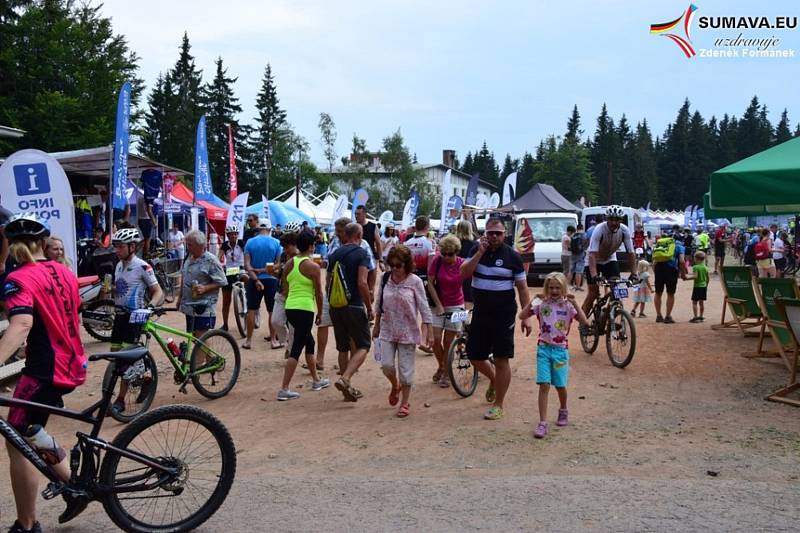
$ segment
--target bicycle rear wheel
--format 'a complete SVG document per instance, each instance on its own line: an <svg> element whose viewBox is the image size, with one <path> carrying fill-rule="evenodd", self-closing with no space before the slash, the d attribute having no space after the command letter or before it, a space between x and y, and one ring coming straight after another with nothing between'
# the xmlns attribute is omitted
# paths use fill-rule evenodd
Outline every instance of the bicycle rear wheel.
<svg viewBox="0 0 800 533"><path fill-rule="evenodd" d="M86 307L83 313L83 325L87 332L94 338L103 342L110 342L112 333L115 314L115 304L113 300L109 299L91 301Z"/></svg>
<svg viewBox="0 0 800 533"><path fill-rule="evenodd" d="M606 347L609 359L614 367L621 368L626 367L632 360L635 352L636 342L636 337L635 326L630 314L619 306L610 308L606 336Z"/></svg>
<svg viewBox="0 0 800 533"><path fill-rule="evenodd" d="M232 296L234 316L237 328L242 338L246 338L246 323L247 309L244 289L236 284L233 285L232 292Z"/></svg>
<svg viewBox="0 0 800 533"><path fill-rule="evenodd" d="M166 274L162 268L155 269L157 281L158 281L163 293L165 303L173 303L175 296L175 286L174 279Z"/></svg>
<svg viewBox="0 0 800 533"><path fill-rule="evenodd" d="M212 330L207 332L195 342L190 361L190 372L192 383L201 395L213 399L225 396L235 386L240 370L240 350L235 340L229 333L222 330ZM214 371L203 372L204 367Z"/></svg>
<svg viewBox="0 0 800 533"><path fill-rule="evenodd" d="M124 403L124 410L111 409L109 415L120 423L128 423L149 409L156 395L158 379L158 369L152 356L149 352L143 358L130 366L117 381L116 388L113 398L115 399L121 396ZM103 380L104 386L110 382L116 363L109 363L106 369Z"/></svg>
<svg viewBox="0 0 800 533"><path fill-rule="evenodd" d="M466 348L467 342L467 334L462 334L454 339L448 351L447 364L448 375L455 391L462 397L469 397L475 392L478 380L478 371L471 363L467 356Z"/></svg>
<svg viewBox="0 0 800 533"><path fill-rule="evenodd" d="M117 435L111 445L136 452L154 461L178 469L177 475L167 476L153 468L110 451L106 453L100 472L100 482L109 489L102 502L108 516L122 530L136 532L181 532L195 529L211 517L225 501L234 480L236 468L236 453L234 443L227 429L216 417L201 409L186 405L171 405L158 408L139 418Z"/></svg>

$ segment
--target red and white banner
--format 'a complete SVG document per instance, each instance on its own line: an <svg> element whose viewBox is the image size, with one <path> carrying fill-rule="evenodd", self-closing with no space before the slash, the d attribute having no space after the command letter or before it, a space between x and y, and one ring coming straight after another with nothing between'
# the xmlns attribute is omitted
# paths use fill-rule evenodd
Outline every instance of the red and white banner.
<svg viewBox="0 0 800 533"><path fill-rule="evenodd" d="M230 202L233 202L238 193L237 174L235 159L235 152L232 134L231 126L229 123L228 128L228 137L229 159L230 191Z"/></svg>

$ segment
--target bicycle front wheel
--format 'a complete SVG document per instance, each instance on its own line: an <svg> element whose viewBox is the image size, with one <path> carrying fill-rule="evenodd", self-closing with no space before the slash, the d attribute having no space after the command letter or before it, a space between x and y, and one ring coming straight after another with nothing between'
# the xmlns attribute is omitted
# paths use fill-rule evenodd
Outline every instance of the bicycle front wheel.
<svg viewBox="0 0 800 533"><path fill-rule="evenodd" d="M134 532L181 532L193 530L210 518L225 501L234 480L236 468L236 453L233 441L228 431L221 421L206 411L189 405L170 405L158 408L139 418L117 435L111 445L140 454L153 461L176 469L176 475L168 475L142 463L108 451L102 465L100 476L101 483L109 489L102 502L110 519L122 530Z"/></svg>
<svg viewBox="0 0 800 533"><path fill-rule="evenodd" d="M583 333L579 333L581 345L583 350L588 354L593 354L597 348L599 341L599 336L597 332L597 326L594 319L590 318L590 332L585 335Z"/></svg>
<svg viewBox="0 0 800 533"><path fill-rule="evenodd" d="M620 368L626 367L632 360L635 352L636 342L636 337L635 326L630 314L620 306L614 306L609 312L608 323L606 333L606 345L608 356L613 366Z"/></svg>
<svg viewBox="0 0 800 533"><path fill-rule="evenodd" d="M462 397L469 397L475 392L478 380L478 371L471 363L467 356L466 346L467 344L467 335L463 334L454 339L448 351L447 364L448 375L455 391Z"/></svg>
<svg viewBox="0 0 800 533"><path fill-rule="evenodd" d="M241 286L234 285L232 289L232 295L234 315L237 328L242 338L246 338L246 322L247 308L245 298L245 291Z"/></svg>
<svg viewBox="0 0 800 533"><path fill-rule="evenodd" d="M209 330L195 342L190 361L190 372L192 383L201 395L213 399L225 396L234 386L238 378L241 364L239 347L234 339L229 333L222 330Z"/></svg>
<svg viewBox="0 0 800 533"><path fill-rule="evenodd" d="M147 353L142 359L130 365L118 380L116 385L117 389L112 398L121 399L122 403L112 404L109 415L120 423L128 423L149 409L156 395L158 379L158 369L151 354ZM111 379L117 363L113 362L108 364L103 378L104 388Z"/></svg>

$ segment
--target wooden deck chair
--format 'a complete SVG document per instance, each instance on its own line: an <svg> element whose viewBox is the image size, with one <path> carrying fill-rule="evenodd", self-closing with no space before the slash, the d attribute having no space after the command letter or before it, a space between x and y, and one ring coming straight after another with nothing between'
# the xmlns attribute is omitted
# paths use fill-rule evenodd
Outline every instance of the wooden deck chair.
<svg viewBox="0 0 800 533"><path fill-rule="evenodd" d="M794 278L757 278L755 296L763 315L766 319L761 324L758 347L756 354L746 354L745 357L757 358L766 357L781 357L790 371L792 364L789 352L793 346L791 335L785 325L783 317L775 303L775 299L788 298L800 298L800 293ZM772 351L765 351L764 346L768 330L776 349Z"/></svg>
<svg viewBox="0 0 800 533"><path fill-rule="evenodd" d="M800 299L789 298L785 299L776 299L776 306L783 318L785 328L791 338L792 346L790 357L791 362L789 383L784 387L767 396L765 400L784 403L800 408L800 399L787 398L787 396L800 388L800 384L797 380L798 360L798 352L800 349L800 343L798 340L800 337Z"/></svg>
<svg viewBox="0 0 800 533"><path fill-rule="evenodd" d="M762 313L756 301L753 289L753 279L752 272L749 266L723 266L720 275L720 280L724 295L721 323L710 326L713 330L738 329L746 336L759 336L758 332L749 330L761 327L764 322ZM728 308L733 318L726 322L725 317Z"/></svg>

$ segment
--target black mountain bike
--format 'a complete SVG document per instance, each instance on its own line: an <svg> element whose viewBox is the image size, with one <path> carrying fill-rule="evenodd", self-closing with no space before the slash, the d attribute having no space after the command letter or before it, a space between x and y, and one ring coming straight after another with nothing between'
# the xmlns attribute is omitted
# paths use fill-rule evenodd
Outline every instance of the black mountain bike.
<svg viewBox="0 0 800 533"><path fill-rule="evenodd" d="M451 321L463 323L462 333L454 338L449 348L447 356L447 369L449 377L455 391L462 397L469 397L474 393L477 387L479 372L469 360L466 349L470 328L470 321L472 310L463 310L450 313L444 316ZM490 354L489 361L494 365L494 358Z"/></svg>
<svg viewBox="0 0 800 533"><path fill-rule="evenodd" d="M590 326L580 328L580 339L583 350L590 355L597 349L600 336L605 335L607 353L612 365L618 368L625 368L632 360L635 352L636 342L636 333L634 323L629 313L624 310L621 300L628 297L628 289L634 284L626 279L616 279L606 280L600 279L598 285L607 289L606 294L597 298L587 316Z"/></svg>
<svg viewBox="0 0 800 533"><path fill-rule="evenodd" d="M91 501L100 501L114 524L123 530L131 532L183 532L197 528L215 513L226 499L235 477L236 453L232 438L223 423L207 411L188 405L171 405L158 408L139 417L116 436L110 443L99 437L104 418L112 399L114 386L122 374L115 371L109 383L104 384L102 398L83 412L0 396L0 406L25 407L81 421L93 425L90 434L77 432L77 443L70 452L70 479L64 482L24 438L1 417L0 434L50 481L42 494L46 500L61 495L67 501L67 509L58 520L63 524L82 512ZM147 348L138 347L111 353L98 353L89 357L91 361L108 360L120 367L129 366L147 355Z"/></svg>

